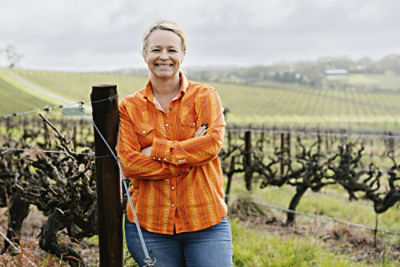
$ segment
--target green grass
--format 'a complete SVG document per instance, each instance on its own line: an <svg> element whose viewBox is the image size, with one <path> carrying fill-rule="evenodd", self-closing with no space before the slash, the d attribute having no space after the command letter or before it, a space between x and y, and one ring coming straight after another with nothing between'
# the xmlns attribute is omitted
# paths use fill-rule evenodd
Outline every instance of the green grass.
<svg viewBox="0 0 400 267"><path fill-rule="evenodd" d="M148 77L143 76L123 75L112 74L92 73L63 72L47 71L21 70L12 70L25 79L41 87L59 95L70 99L74 101L89 100L91 91L93 85L106 84L117 84L117 87L120 97L128 95L144 87Z"/></svg>
<svg viewBox="0 0 400 267"><path fill-rule="evenodd" d="M0 98L2 103L0 107L0 115L12 113L17 112L21 112L34 109L40 108L49 105L53 104L52 102L42 98L43 97L33 95L19 86L12 83L3 77L7 76L4 73L0 72Z"/></svg>
<svg viewBox="0 0 400 267"><path fill-rule="evenodd" d="M277 233L264 233L251 229L246 225L235 220L231 220L231 224L233 237L234 255L234 266L241 267L253 266L262 267L307 267L311 266L330 267L352 267L375 266L384 266L380 264L369 264L353 261L347 258L343 255L338 255L328 251L322 247L322 241L317 240L307 237L303 238L299 238L295 236L291 236L287 238L283 238ZM396 262L388 262L385 266L397 266Z"/></svg>
<svg viewBox="0 0 400 267"><path fill-rule="evenodd" d="M301 200L297 208L297 211L331 217L343 221L359 224L370 227L375 227L376 215L374 211L372 202L365 200L349 201L347 193L337 185L324 187L320 192L307 191ZM272 186L261 189L255 183L251 195L254 200L261 203L266 203L277 207L288 208L291 198L295 195L295 190L292 186L274 187ZM378 229L400 233L400 205L395 205L384 213L378 215ZM242 178L237 177L232 184L231 194L234 198L250 194L244 191L244 186ZM385 235L378 232L378 238L389 242L400 243L400 237L393 235ZM301 222L308 223L315 219L309 217L296 215L296 221ZM285 216L282 212L272 210L283 218ZM374 233L370 232L371 236Z"/></svg>

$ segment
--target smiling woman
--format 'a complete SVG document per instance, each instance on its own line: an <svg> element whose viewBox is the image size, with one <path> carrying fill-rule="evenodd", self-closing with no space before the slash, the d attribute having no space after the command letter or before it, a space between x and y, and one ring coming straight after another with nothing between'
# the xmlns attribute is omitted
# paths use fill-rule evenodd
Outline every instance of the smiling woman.
<svg viewBox="0 0 400 267"><path fill-rule="evenodd" d="M151 258L155 258L159 266L173 267L194 266L232 266L232 242L230 226L227 216L227 209L224 199L224 181L218 156L222 145L225 128L222 104L216 90L208 85L188 81L180 70L186 51L185 35L178 25L170 21L161 20L152 25L144 35L142 54L149 71L149 79L144 89L122 99L119 105L120 117L120 141L118 147L122 168L125 176L131 178L130 192L139 222L135 222L133 212L128 205L125 225L126 239L129 251L140 266L144 266L146 256L142 250L140 236L142 231ZM134 224L139 224L140 232Z"/></svg>
<svg viewBox="0 0 400 267"><path fill-rule="evenodd" d="M143 40L142 54L150 72L150 76L153 93L164 111L166 109L170 101L176 96L179 91L180 82L179 73L180 67L185 55L186 48L185 37L182 30L174 23L166 21L162 21L162 23L158 22L145 33Z"/></svg>
<svg viewBox="0 0 400 267"><path fill-rule="evenodd" d="M165 105L169 103L169 96L175 97L179 89L179 69L184 57L184 53L181 46L180 37L171 31L161 30L152 31L152 34L147 38L148 48L143 53L143 57L150 71L150 77L152 84L153 93L155 93L157 98L162 97L165 101ZM166 87L161 86L167 82L171 85ZM165 100L164 96L167 96Z"/></svg>

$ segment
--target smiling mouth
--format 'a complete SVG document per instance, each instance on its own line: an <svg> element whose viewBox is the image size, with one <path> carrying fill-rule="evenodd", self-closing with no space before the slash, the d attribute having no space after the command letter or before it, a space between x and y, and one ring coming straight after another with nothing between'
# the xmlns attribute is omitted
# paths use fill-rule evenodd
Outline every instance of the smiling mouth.
<svg viewBox="0 0 400 267"><path fill-rule="evenodd" d="M157 64L156 62L155 66L158 67L171 67L174 65L172 64Z"/></svg>

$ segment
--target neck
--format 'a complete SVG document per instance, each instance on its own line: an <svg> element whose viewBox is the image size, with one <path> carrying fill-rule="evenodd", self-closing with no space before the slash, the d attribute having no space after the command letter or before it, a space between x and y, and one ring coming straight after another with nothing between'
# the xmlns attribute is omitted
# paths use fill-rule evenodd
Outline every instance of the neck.
<svg viewBox="0 0 400 267"><path fill-rule="evenodd" d="M153 94L159 96L165 96L178 93L180 88L180 82L179 73L177 73L177 75L171 79L159 79L153 76L150 76L151 86L152 86Z"/></svg>

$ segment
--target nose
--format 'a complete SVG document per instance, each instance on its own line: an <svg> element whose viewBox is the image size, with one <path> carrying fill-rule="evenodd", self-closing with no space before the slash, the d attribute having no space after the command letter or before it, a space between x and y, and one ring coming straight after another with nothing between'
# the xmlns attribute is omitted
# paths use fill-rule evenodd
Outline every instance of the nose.
<svg viewBox="0 0 400 267"><path fill-rule="evenodd" d="M168 59L168 53L166 49L162 49L160 56L160 58L164 59Z"/></svg>

